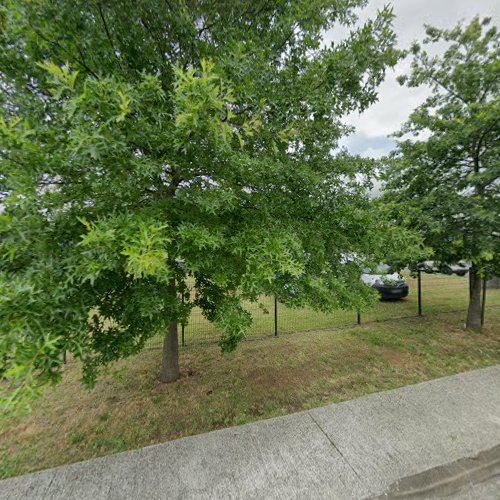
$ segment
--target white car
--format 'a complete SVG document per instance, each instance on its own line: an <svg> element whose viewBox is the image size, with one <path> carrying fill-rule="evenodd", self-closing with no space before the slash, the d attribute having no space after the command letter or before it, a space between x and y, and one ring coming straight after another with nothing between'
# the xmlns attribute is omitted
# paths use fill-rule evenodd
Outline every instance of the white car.
<svg viewBox="0 0 500 500"><path fill-rule="evenodd" d="M419 264L417 268L418 269L424 272L431 273L441 273L450 275L455 274L459 276L465 276L468 272L470 267L469 263L463 260L461 260L454 264L441 263L437 261L425 261Z"/></svg>

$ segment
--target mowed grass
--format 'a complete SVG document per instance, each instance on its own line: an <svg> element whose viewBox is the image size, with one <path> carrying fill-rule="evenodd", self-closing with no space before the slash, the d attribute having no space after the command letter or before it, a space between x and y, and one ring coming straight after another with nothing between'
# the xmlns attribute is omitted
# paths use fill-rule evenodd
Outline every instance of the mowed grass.
<svg viewBox="0 0 500 500"><path fill-rule="evenodd" d="M487 323L482 334L463 330L464 313L447 313L419 318L410 318L373 323L335 331L319 331L244 342L232 354L224 354L214 345L182 349L181 354L182 378L174 384L162 385L156 379L161 364L161 351L152 348L133 358L119 362L103 376L93 390L86 390L80 384L78 363L68 363L63 384L45 392L27 416L0 416L0 477L6 477L170 440L203 432L294 412L463 371L500 363L500 308L490 307L487 312Z"/></svg>
<svg viewBox="0 0 500 500"><path fill-rule="evenodd" d="M468 303L468 277L426 274L422 272L422 301L424 314L449 311L465 311ZM357 324L357 311L337 311L331 314L316 312L311 309L291 309L279 304L278 309L278 332L282 334L295 332L337 328ZM409 296L403 300L395 301L377 301L372 309L361 312L361 322L381 321L393 318L411 317L417 315L418 311L417 288L417 281L408 275L407 280L409 287ZM246 305L247 309L252 313L253 321L248 337L262 337L271 336L274 332L274 299L270 297L262 297L261 302L263 309L253 302ZM216 342L220 337L220 331L203 317L199 309L194 309L189 323L185 328L184 336L186 345L202 342ZM489 289L487 293L487 305L492 306L500 306L500 289ZM150 346L160 347L162 343L162 337L155 337L149 342Z"/></svg>

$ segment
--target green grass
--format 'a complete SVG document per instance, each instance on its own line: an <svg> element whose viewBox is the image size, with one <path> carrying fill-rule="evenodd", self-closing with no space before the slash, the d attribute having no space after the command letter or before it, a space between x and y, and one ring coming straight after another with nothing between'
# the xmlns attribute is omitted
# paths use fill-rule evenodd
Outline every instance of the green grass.
<svg viewBox="0 0 500 500"><path fill-rule="evenodd" d="M76 362L66 365L63 383L53 389L47 389L27 416L0 416L0 477L6 477L121 451L225 427L290 413L467 370L500 363L500 308L492 307L487 310L487 323L483 333L463 331L464 313L451 313L374 323L333 331L324 330L242 343L235 352L223 355L215 345L183 349L181 353L181 380L169 385L159 384L156 378L161 362L161 352L155 349L144 350L140 355L119 362L103 376L93 390L86 390L79 384L80 368Z"/></svg>
<svg viewBox="0 0 500 500"><path fill-rule="evenodd" d="M440 275L431 275L422 273L422 284L423 310L424 314L452 311L465 311L468 303L468 277L464 277ZM356 324L358 314L354 311L338 311L332 314L326 314L308 309L291 309L279 304L278 309L278 332L282 334L303 331L339 328ZM416 280L408 276L409 296L403 300L395 301L377 301L372 309L361 312L362 322L382 321L393 318L411 317L417 315L418 310L417 299L417 285ZM270 297L262 297L261 301L264 310L256 304L247 304L247 309L252 313L253 323L248 337L260 337L271 336L274 331L274 299ZM189 323L185 328L185 340L186 344L194 343L202 341L215 342L220 338L220 331L203 317L199 309L194 309ZM500 289L489 289L487 296L487 305L500 306ZM162 343L161 337L155 337L148 344L153 347L161 347Z"/></svg>

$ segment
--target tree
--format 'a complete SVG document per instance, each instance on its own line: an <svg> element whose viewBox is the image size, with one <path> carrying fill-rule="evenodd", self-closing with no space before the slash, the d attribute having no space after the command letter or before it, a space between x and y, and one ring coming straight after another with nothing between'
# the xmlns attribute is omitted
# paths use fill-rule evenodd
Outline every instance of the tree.
<svg viewBox="0 0 500 500"><path fill-rule="evenodd" d="M412 134L409 138L400 141L387 166L386 177L387 197L403 206L407 213L407 222L423 234L427 245L433 248L437 260L444 263L453 263L463 259L471 263L470 273L470 297L466 327L476 329L481 329L481 279L498 273L499 265L500 223L500 203L499 118L500 52L497 28L490 25L490 20L476 17L467 26L459 25L449 31L427 25L424 44L448 44L443 56L432 56L416 42L411 49L413 58L411 75L401 78L401 83L412 87L429 85L433 93L412 114L398 135Z"/></svg>
<svg viewBox="0 0 500 500"><path fill-rule="evenodd" d="M61 378L61 354L66 351L82 361L84 382L92 385L101 366L139 351L153 334L166 330L160 381L168 382L179 378L177 327L195 305L222 330L221 348L232 351L252 322L241 301L257 301L262 294L273 294L289 306L310 306L325 311L340 307L359 308L371 301L370 291L360 282L361 258L343 259L347 253L374 260L386 247L380 236L382 224L366 194L373 164L337 150L338 140L350 130L340 121L344 114L370 106L387 66L394 65L399 56L391 27L392 11L385 9L338 44L322 45L322 33L334 25L354 23L354 9L366 3L362 0L210 1L127 0L55 2L47 0L25 2L10 0L2 13L0 160L1 243L0 316L2 323L0 371L13 384L5 399L14 402Z"/></svg>

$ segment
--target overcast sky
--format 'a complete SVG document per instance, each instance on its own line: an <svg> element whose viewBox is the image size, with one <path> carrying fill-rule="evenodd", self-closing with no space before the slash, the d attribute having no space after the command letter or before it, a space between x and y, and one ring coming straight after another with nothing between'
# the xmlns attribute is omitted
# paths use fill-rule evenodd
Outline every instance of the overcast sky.
<svg viewBox="0 0 500 500"><path fill-rule="evenodd" d="M361 115L357 114L348 117L348 122L356 127L356 133L342 141L351 152L366 156L379 157L387 153L393 148L394 142L388 135L398 130L409 114L427 95L426 89L401 87L396 80L396 76L409 73L410 57L398 63L394 70L387 73L386 78L379 89L379 101ZM423 40L425 23L448 28L463 20L468 21L478 14L482 17L488 16L493 18L492 23L499 26L500 10L500 0L370 0L367 6L360 15L360 22L375 15L377 10L388 4L392 4L395 16L394 28L398 37L398 47L407 49L413 40ZM338 33L327 33L326 39L337 39Z"/></svg>

